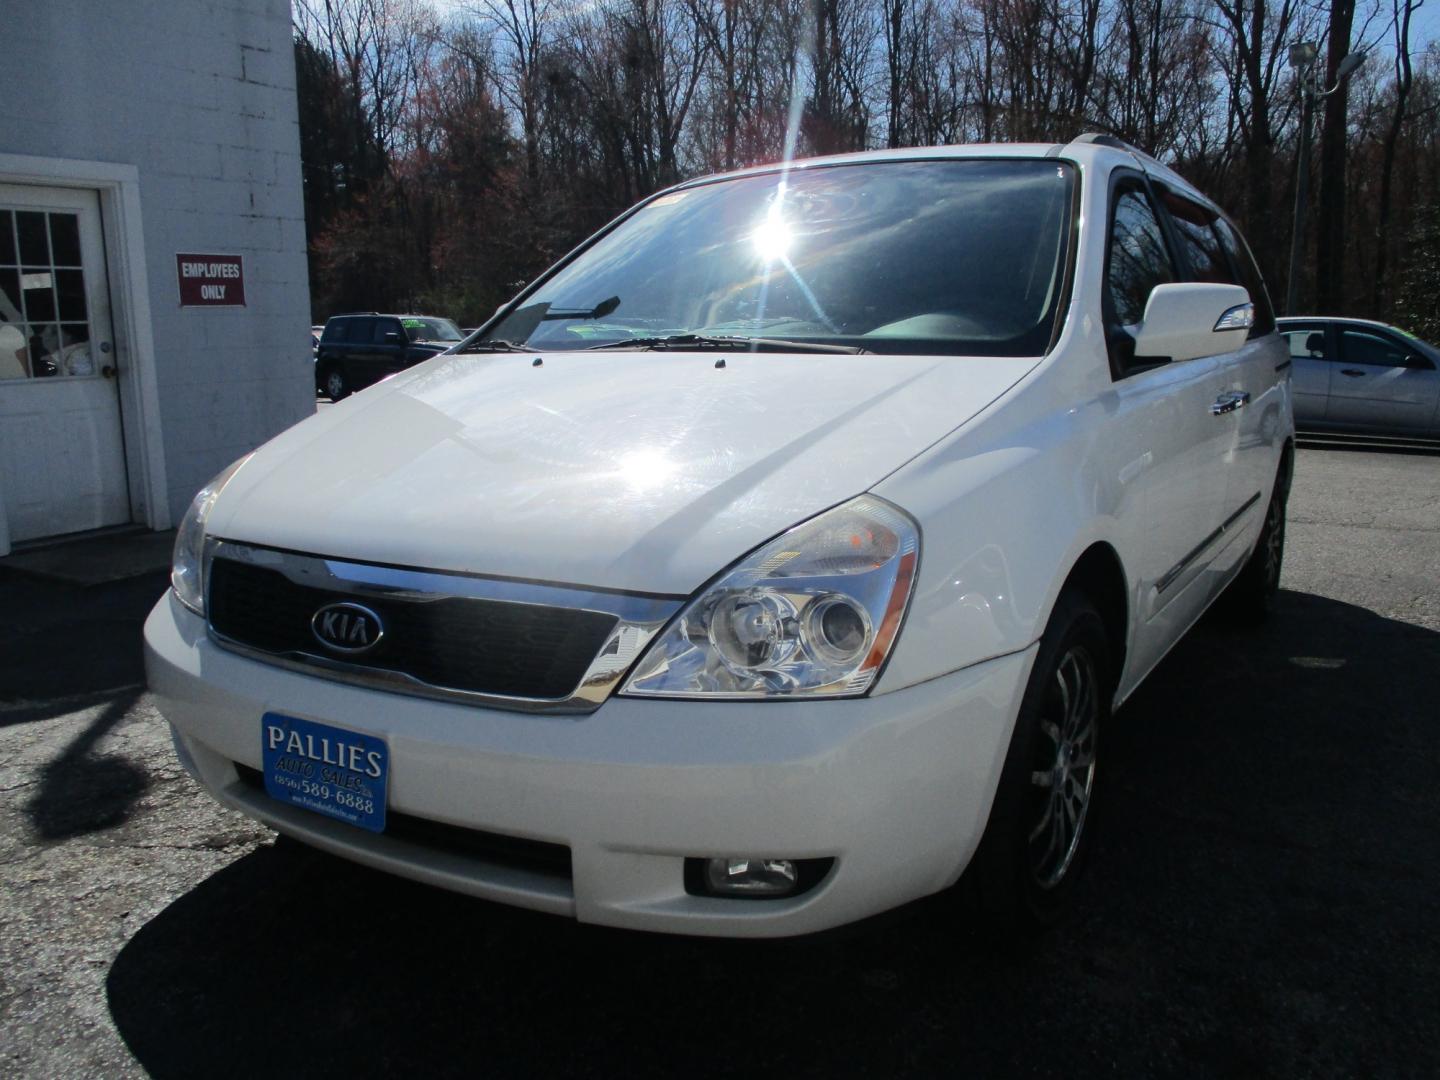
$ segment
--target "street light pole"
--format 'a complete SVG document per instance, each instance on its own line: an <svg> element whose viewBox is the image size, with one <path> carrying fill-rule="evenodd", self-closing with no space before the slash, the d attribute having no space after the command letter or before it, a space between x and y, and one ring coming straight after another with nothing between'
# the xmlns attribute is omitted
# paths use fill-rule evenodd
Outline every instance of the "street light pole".
<svg viewBox="0 0 1440 1080"><path fill-rule="evenodd" d="M1310 171L1309 167L1312 121L1314 104L1337 91L1344 80L1364 63L1365 53L1349 53L1338 66L1335 86L1323 91L1314 79L1313 68L1319 51L1315 42L1298 42L1290 45L1288 54L1289 66L1295 71L1301 107L1301 128L1297 158L1296 186L1285 314L1291 316L1297 315L1300 269L1304 247L1304 227L1308 204Z"/></svg>

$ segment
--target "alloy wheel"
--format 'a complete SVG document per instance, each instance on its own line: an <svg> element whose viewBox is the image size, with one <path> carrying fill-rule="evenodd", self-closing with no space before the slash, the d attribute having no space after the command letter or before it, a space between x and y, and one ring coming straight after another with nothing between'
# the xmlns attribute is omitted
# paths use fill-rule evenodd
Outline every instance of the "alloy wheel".
<svg viewBox="0 0 1440 1080"><path fill-rule="evenodd" d="M1075 645L1064 654L1056 667L1040 723L1041 733L1031 775L1034 811L1027 843L1030 874L1041 889L1054 889L1064 880L1079 848L1093 793L1100 699L1096 666L1090 654L1082 645Z"/></svg>
<svg viewBox="0 0 1440 1080"><path fill-rule="evenodd" d="M1284 505L1277 496L1272 498L1268 507L1265 525L1264 548L1264 583L1267 592L1273 592L1278 588L1283 552L1284 530Z"/></svg>

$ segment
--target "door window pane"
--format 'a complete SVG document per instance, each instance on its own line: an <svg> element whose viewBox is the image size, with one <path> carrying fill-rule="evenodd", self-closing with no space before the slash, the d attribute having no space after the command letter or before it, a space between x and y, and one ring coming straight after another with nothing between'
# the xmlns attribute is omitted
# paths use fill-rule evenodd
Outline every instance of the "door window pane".
<svg viewBox="0 0 1440 1080"><path fill-rule="evenodd" d="M6 210L0 209L0 266L13 266L18 265L15 243L13 212Z"/></svg>
<svg viewBox="0 0 1440 1080"><path fill-rule="evenodd" d="M48 268L36 267L24 267L21 271L21 289L23 297L23 308L27 321L34 323L54 321L56 317L56 312L53 275Z"/></svg>
<svg viewBox="0 0 1440 1080"><path fill-rule="evenodd" d="M56 266L80 267L82 263L79 234L78 215L57 213L50 213L49 218L50 234L53 252L53 261Z"/></svg>
<svg viewBox="0 0 1440 1080"><path fill-rule="evenodd" d="M15 216L18 235L20 262L27 264L49 264L50 256L45 217L44 212L24 211L16 211Z"/></svg>
<svg viewBox="0 0 1440 1080"><path fill-rule="evenodd" d="M1115 207L1107 272L1107 291L1111 309L1111 321L1123 326L1133 326L1143 321L1144 310L1151 292L1156 285L1175 281L1175 273L1158 220L1143 192L1134 189L1121 192Z"/></svg>
<svg viewBox="0 0 1440 1080"><path fill-rule="evenodd" d="M87 323L68 323L59 325L57 339L47 359L57 375L79 376L89 376L97 373L97 360L91 350L89 328Z"/></svg>
<svg viewBox="0 0 1440 1080"><path fill-rule="evenodd" d="M20 279L18 269L0 267L0 321L13 323L22 321L23 315L21 308Z"/></svg>
<svg viewBox="0 0 1440 1080"><path fill-rule="evenodd" d="M373 342L380 344L392 343L387 340L387 334L394 333L399 334L401 340L406 339L399 323L393 320L374 320Z"/></svg>
<svg viewBox="0 0 1440 1080"><path fill-rule="evenodd" d="M27 344L28 328L20 308L19 275L17 270L0 268L0 379L26 378L29 374L29 366ZM0 211L0 217L8 216L8 212Z"/></svg>
<svg viewBox="0 0 1440 1080"><path fill-rule="evenodd" d="M87 317L86 299L83 272L79 270L60 269L54 273L59 319L66 321L84 321Z"/></svg>

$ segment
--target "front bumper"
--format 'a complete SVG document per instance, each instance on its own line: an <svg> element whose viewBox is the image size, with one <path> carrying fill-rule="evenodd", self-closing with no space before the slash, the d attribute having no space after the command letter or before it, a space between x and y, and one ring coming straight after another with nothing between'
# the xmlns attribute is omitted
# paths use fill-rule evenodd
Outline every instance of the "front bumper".
<svg viewBox="0 0 1440 1080"><path fill-rule="evenodd" d="M958 879L983 833L1034 648L893 693L852 700L754 703L611 699L589 716L543 716L467 706L356 687L282 669L224 651L208 638L203 622L167 592L144 627L148 680L186 766L219 801L309 844L373 867L469 894L613 926L692 934L770 936L805 934L853 921L942 889ZM390 750L389 805L392 812L490 833L569 846L572 875L562 879L378 835L273 800L241 780L235 765L261 767L260 717L271 710L382 737ZM692 896L685 891L684 858L728 855L836 859L828 876L810 892L789 899L747 900Z"/></svg>

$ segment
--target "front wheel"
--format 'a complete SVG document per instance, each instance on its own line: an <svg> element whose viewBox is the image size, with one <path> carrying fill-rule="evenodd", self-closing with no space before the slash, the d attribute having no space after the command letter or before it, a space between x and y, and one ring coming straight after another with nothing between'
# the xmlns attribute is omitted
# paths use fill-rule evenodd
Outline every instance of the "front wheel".
<svg viewBox="0 0 1440 1080"><path fill-rule="evenodd" d="M987 828L972 866L982 908L1004 924L1029 930L1052 923L1062 913L1093 836L1101 728L1108 722L1113 688L1112 652L1103 620L1089 599L1076 591L1063 594L1044 634L1023 699Z"/></svg>
<svg viewBox="0 0 1440 1080"><path fill-rule="evenodd" d="M350 392L350 388L342 370L338 367L330 367L325 371L322 382L325 393L332 401L338 401L346 397Z"/></svg>

